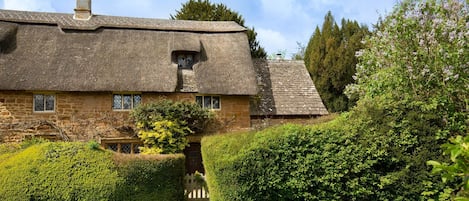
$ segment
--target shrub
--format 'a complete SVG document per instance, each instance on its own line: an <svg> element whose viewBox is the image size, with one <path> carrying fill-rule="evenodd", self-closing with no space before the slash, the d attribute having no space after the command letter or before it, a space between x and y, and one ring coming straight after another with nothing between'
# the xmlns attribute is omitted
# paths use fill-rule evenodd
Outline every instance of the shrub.
<svg viewBox="0 0 469 201"><path fill-rule="evenodd" d="M440 179L430 173L430 167L425 164L429 160L444 161L440 147L449 137L457 135L467 135L468 121L468 70L469 58L467 48L467 21L468 17L467 2L452 0L431 0L427 1L409 0L401 3L377 28L376 33L365 41L366 49L357 53L361 60L357 66L356 84L348 86L348 94L358 96L357 106L333 121L319 126L307 127L288 125L267 130L254 134L251 141L241 147L231 135L220 137L217 142L212 140L219 137L207 138L202 141L202 152L206 166L209 188L217 190L212 200L433 200L446 188ZM234 150L227 154L217 154L223 150ZM228 159L222 158L232 154Z"/></svg>
<svg viewBox="0 0 469 201"><path fill-rule="evenodd" d="M419 200L427 187L423 182L430 182L436 190L442 188L441 182L429 173L424 161L439 156L438 144L424 139L420 140L404 133L397 135L388 129L382 127L383 122L354 117L354 114L345 114L331 122L317 126L286 125L265 130L260 132L204 137L202 141L202 150L209 189L211 193L211 200L348 200ZM369 111L378 117L381 113Z"/></svg>
<svg viewBox="0 0 469 201"><path fill-rule="evenodd" d="M115 163L118 165L119 174L125 181L119 185L117 191L111 200L143 200L174 201L184 200L184 185L183 181L185 174L185 158L183 154L171 155L138 155L116 154L114 158Z"/></svg>
<svg viewBox="0 0 469 201"><path fill-rule="evenodd" d="M110 151L101 150L95 146L96 142L80 143L51 142L29 143L23 150L19 144L0 144L0 201L53 200L68 201L77 200L163 200L183 200L184 155L156 155L152 156L115 154Z"/></svg>
<svg viewBox="0 0 469 201"><path fill-rule="evenodd" d="M131 116L134 121L138 124L140 124L140 127L147 130L152 130L153 127L152 124L157 121L166 120L177 122L183 127L187 126L190 130L196 134L203 133L207 127L213 119L213 114L207 109L203 109L198 105L194 103L190 102L174 102L170 100L163 100L157 102L146 104L140 105L131 112Z"/></svg>
<svg viewBox="0 0 469 201"><path fill-rule="evenodd" d="M449 183L450 185L448 185L444 192L439 194L440 200L444 200L452 197L456 200L467 200L469 196L469 136L461 137L463 136L458 136L450 140L450 142L444 145L446 155L450 155L451 163L442 163L435 161L429 161L426 163L433 166L432 172L436 174L441 175L443 183ZM451 181L455 181L456 180L458 184L454 186L451 183Z"/></svg>
<svg viewBox="0 0 469 201"><path fill-rule="evenodd" d="M149 154L156 154L165 153L163 154L181 153L188 144L186 137L187 134L192 133L203 133L214 116L209 110L201 108L199 105L189 102L175 102L167 100L157 102L139 106L131 112L131 116L137 124L138 131L138 135L144 143L145 147L141 148L142 153Z"/></svg>
<svg viewBox="0 0 469 201"><path fill-rule="evenodd" d="M17 143L3 143L5 144L0 144L0 161L4 161L9 158L11 157L21 149L21 145Z"/></svg>
<svg viewBox="0 0 469 201"><path fill-rule="evenodd" d="M159 121L155 121L151 126L152 130L143 129L144 126L141 124L137 125L140 130L138 132L138 137L144 142L144 147L140 148L142 154L162 154L177 153L181 153L188 144L188 140L186 138L187 133L190 133L190 129L186 126L180 126L179 123L167 120L163 120Z"/></svg>
<svg viewBox="0 0 469 201"><path fill-rule="evenodd" d="M238 189L240 185L236 179L239 171L244 171L242 167L237 168L233 166L234 161L240 160L238 154L240 150L242 150L249 145L253 138L254 134L249 132L247 133L234 133L228 134L207 136L202 138L201 146L202 155L208 188L210 192L210 199L215 201L220 200L227 200L225 201L234 200L238 197Z"/></svg>
<svg viewBox="0 0 469 201"><path fill-rule="evenodd" d="M105 151L88 149L84 143L55 143L47 142L32 145L1 162L0 167L0 200L106 200L115 192L116 184L121 183L122 179L119 178L111 159L111 153Z"/></svg>

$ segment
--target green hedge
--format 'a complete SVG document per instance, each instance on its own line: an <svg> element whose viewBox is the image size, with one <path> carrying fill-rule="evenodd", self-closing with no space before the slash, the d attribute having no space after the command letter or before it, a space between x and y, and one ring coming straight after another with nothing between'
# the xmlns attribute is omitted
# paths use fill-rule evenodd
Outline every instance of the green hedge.
<svg viewBox="0 0 469 201"><path fill-rule="evenodd" d="M231 134L215 135L202 138L201 146L202 155L206 175L206 179L210 194L210 198L212 201L233 200L238 197L240 192L238 189L242 187L240 183L237 180L239 173L237 169L234 165L235 161L241 159L238 155L239 151L245 149L249 144L251 142L254 135L253 133L235 133ZM239 171L244 170L241 167Z"/></svg>
<svg viewBox="0 0 469 201"><path fill-rule="evenodd" d="M15 200L19 201L26 200L105 200L115 192L116 184L122 182L112 161L112 153L99 150L91 150L86 144L80 143L53 143L49 142L34 145L17 152L4 161L0 162L0 196L0 200Z"/></svg>
<svg viewBox="0 0 469 201"><path fill-rule="evenodd" d="M429 167L425 165L426 161L439 155L439 144L423 138L418 142L414 142L414 138L382 131L383 122L367 121L362 118L350 118L350 114L345 114L331 122L316 126L286 125L272 128L255 133L242 133L205 137L202 141L202 151L211 201L250 200L415 200L424 199L422 194L429 188L426 184L437 190L442 188L441 181L430 174Z"/></svg>
<svg viewBox="0 0 469 201"><path fill-rule="evenodd" d="M118 186L117 192L112 200L120 200L124 201L129 200L140 200L175 201L184 200L184 185L183 181L185 174L185 158L183 154L165 155L140 155L116 154L114 160L117 164L119 171L119 175L124 179L124 183Z"/></svg>
<svg viewBox="0 0 469 201"><path fill-rule="evenodd" d="M183 200L184 157L180 155L140 158L133 156L119 156L112 152L98 149L95 142L88 143L44 142L46 143L16 145L6 144L0 145L0 200L10 201L37 200L58 200L63 201L76 200Z"/></svg>

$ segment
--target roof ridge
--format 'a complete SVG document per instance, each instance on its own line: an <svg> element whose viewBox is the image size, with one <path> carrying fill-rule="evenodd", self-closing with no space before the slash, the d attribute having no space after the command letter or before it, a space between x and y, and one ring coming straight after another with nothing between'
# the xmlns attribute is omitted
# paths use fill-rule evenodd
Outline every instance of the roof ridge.
<svg viewBox="0 0 469 201"><path fill-rule="evenodd" d="M23 23L52 24L57 25L62 29L91 30L95 30L102 27L115 28L145 29L154 30L180 31L195 32L213 32L217 33L230 32L242 32L246 31L246 28L239 25L235 22L231 21L201 21L179 20L145 18L101 15L94 14L90 20L77 20L73 19L73 14L44 12L25 11L5 10L0 9L0 21Z"/></svg>

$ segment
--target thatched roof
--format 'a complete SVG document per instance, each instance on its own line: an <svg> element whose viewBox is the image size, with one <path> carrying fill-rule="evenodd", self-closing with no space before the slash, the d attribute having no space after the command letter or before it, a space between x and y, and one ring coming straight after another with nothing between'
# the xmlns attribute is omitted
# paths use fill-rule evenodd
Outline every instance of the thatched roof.
<svg viewBox="0 0 469 201"><path fill-rule="evenodd" d="M195 86L186 87L189 91L208 94L251 95L257 92L254 73L245 28L233 22L219 22L187 21L101 16L94 16L88 21L74 20L72 14L43 13L18 11L0 10L0 90L41 90L64 91L116 91L173 92L178 90L178 68L171 55L176 51L190 51L200 55L198 63L194 65L190 83Z"/></svg>
<svg viewBox="0 0 469 201"><path fill-rule="evenodd" d="M251 98L251 115L258 116L274 116L278 115L283 116L315 116L328 114L328 112L324 105L304 64L303 61L267 60L255 60L254 63L257 74L257 78L260 91L257 97Z"/></svg>

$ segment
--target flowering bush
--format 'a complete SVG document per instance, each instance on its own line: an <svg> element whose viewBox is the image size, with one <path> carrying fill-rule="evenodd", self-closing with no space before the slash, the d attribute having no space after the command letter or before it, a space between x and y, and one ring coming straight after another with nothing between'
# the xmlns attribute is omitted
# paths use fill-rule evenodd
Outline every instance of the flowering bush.
<svg viewBox="0 0 469 201"><path fill-rule="evenodd" d="M130 113L137 126L139 138L143 141L144 147L141 148L141 152L145 154L160 154L181 153L188 144L187 135L195 133L198 134L206 132L208 125L212 122L214 115L207 109L202 108L195 103L187 102L175 102L168 100L162 100L162 101L141 105L136 108Z"/></svg>
<svg viewBox="0 0 469 201"><path fill-rule="evenodd" d="M382 97L385 105L408 105L409 109L437 116L439 129L435 133L440 139L445 139L450 135L465 134L467 123L463 120L468 118L467 112L469 108L469 24L468 5L462 1L450 0L432 1L405 1L389 16L379 24L377 32L371 37L365 41L367 48L360 51L356 54L360 59L355 77L357 83L347 86L347 92L348 96L357 95L362 99L372 99L376 97Z"/></svg>
<svg viewBox="0 0 469 201"><path fill-rule="evenodd" d="M359 60L354 78L357 83L348 86L346 92L348 96L358 96L359 100L356 107L351 114L352 119L360 119L382 124L372 128L391 141L387 143L396 146L389 156L397 164L402 164L391 170L397 173L410 176L409 170L413 172L414 178L412 182L396 179L383 187L392 188L400 186L409 189L408 199L420 194L427 199L437 197L445 187L429 172L425 162L429 160L444 160L440 146L453 136L467 134L469 114L469 15L467 1L447 0L430 0L426 1L408 0L400 3L391 14L378 24L377 29L373 36L363 41L366 48L356 53ZM452 185L450 181L447 185Z"/></svg>
<svg viewBox="0 0 469 201"><path fill-rule="evenodd" d="M186 126L181 126L176 122L171 121L167 120L163 120L159 121L152 122L152 129L150 130L143 129L143 124L141 123L138 124L138 128L141 129L138 133L139 138L143 140L144 146L140 148L142 154L159 154L178 153L182 152L187 145L188 145L188 141L185 136L192 131Z"/></svg>

